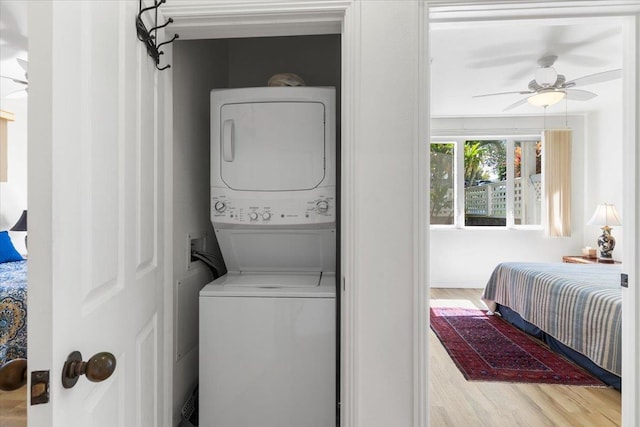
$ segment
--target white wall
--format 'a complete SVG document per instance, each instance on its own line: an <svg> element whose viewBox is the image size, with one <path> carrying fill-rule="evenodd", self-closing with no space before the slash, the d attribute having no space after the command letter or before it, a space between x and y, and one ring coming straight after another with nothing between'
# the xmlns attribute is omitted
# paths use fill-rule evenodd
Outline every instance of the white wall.
<svg viewBox="0 0 640 427"><path fill-rule="evenodd" d="M615 102L598 112L591 113L587 117L587 136L585 170L585 196L584 201L585 221L589 220L595 211L597 204L607 203L614 204L624 226L625 218L621 216L624 209L623 186L623 159L622 154L623 146L622 123L622 102L620 97ZM597 247L597 238L602 232L599 226L585 225L584 246ZM623 260L623 235L621 227L613 227L612 234L616 240L613 256L615 260Z"/></svg>
<svg viewBox="0 0 640 427"><path fill-rule="evenodd" d="M27 98L19 99L3 99L0 105L0 109L11 112L15 115L15 121L8 122L8 181L0 183L0 230L7 230L13 226L20 217L23 210L27 209ZM12 241L18 252L26 255L25 240L25 232L9 232Z"/></svg>
<svg viewBox="0 0 640 427"><path fill-rule="evenodd" d="M430 232L430 282L432 287L483 288L497 263L508 261L561 262L563 255L579 254L584 242L585 215L584 206L585 184L584 180L585 162L585 147L587 143L587 135L585 131L585 119L581 116L569 116L568 124L573 131L572 158L572 189L571 236L564 238L545 238L543 230L525 230L476 227L463 229L454 229L432 228ZM538 117L478 118L436 118L432 120L432 135L450 134L455 135L470 135L477 131L479 135L498 129L510 130L515 133L540 134L543 124L543 116ZM546 129L565 128L565 116L546 117Z"/></svg>
<svg viewBox="0 0 640 427"><path fill-rule="evenodd" d="M189 254L187 244L188 236L203 235L207 238L207 251L217 252L217 246L209 218L209 194L210 190L209 93L212 88L227 87L227 44L223 41L176 41L173 48L173 122L174 126L173 149L173 250L174 349L173 388L174 397L173 426L179 421L180 409L197 383L198 373L197 319L198 305L197 291L213 278L206 272L208 268L200 261L192 263L188 271L187 266ZM182 342L192 343L184 354L177 355ZM196 288L185 290L185 286Z"/></svg>

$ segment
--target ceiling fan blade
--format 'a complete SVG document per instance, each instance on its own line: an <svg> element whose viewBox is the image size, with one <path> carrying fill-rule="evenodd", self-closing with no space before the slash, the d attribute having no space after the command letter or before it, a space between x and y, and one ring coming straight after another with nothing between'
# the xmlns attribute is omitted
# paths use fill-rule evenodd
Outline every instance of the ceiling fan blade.
<svg viewBox="0 0 640 427"><path fill-rule="evenodd" d="M5 98L10 99L17 99L27 97L28 93L26 87L25 89L21 89L16 91L11 92L5 96Z"/></svg>
<svg viewBox="0 0 640 427"><path fill-rule="evenodd" d="M526 103L528 98L524 98L510 105L503 110L503 111L507 111L517 107Z"/></svg>
<svg viewBox="0 0 640 427"><path fill-rule="evenodd" d="M568 100L586 101L594 98L598 95L589 91L575 89L567 89L564 91Z"/></svg>
<svg viewBox="0 0 640 427"><path fill-rule="evenodd" d="M28 83L25 81L11 77L5 76L0 76L0 77L11 80L16 83L21 84L27 85Z"/></svg>
<svg viewBox="0 0 640 427"><path fill-rule="evenodd" d="M622 69L615 69L607 71L593 74L581 77L564 83L563 87L567 87L583 86L598 83L614 80L622 77Z"/></svg>
<svg viewBox="0 0 640 427"><path fill-rule="evenodd" d="M472 98L476 98L492 96L500 95L513 94L530 94L534 92L528 91L511 91L509 92L494 93L488 94L478 95L472 96Z"/></svg>
<svg viewBox="0 0 640 427"><path fill-rule="evenodd" d="M487 58L486 55L482 57L482 59L475 60L467 64L470 68L474 69L479 68L485 68L502 67L506 65L512 65L517 64L520 62L525 61L532 56L528 54L521 54L519 55L509 55L501 57L493 57Z"/></svg>
<svg viewBox="0 0 640 427"><path fill-rule="evenodd" d="M28 61L25 60L20 58L16 58L16 60L21 67L25 72L25 73L28 72Z"/></svg>
<svg viewBox="0 0 640 427"><path fill-rule="evenodd" d="M523 65L512 71L506 78L507 81L519 81L523 80L531 75L532 69L532 67L528 65Z"/></svg>

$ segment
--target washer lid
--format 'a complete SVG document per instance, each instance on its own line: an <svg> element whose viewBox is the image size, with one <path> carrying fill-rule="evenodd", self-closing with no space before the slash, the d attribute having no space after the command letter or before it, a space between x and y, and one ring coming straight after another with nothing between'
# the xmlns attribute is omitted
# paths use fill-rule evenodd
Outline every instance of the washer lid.
<svg viewBox="0 0 640 427"><path fill-rule="evenodd" d="M273 298L335 298L336 290L335 275L331 273L327 274L310 274L288 273L275 274L271 273L228 273L205 286L200 292L200 297L250 297Z"/></svg>
<svg viewBox="0 0 640 427"><path fill-rule="evenodd" d="M286 273L245 273L228 275L227 279L222 283L226 286L245 286L266 288L301 287L310 287L319 286L321 277L321 273Z"/></svg>
<svg viewBox="0 0 640 427"><path fill-rule="evenodd" d="M323 181L325 174L325 105L320 102L285 101L281 102L253 102L225 103L220 110L220 151L221 178L228 187L235 190L252 191L279 191L308 190L316 187Z"/></svg>

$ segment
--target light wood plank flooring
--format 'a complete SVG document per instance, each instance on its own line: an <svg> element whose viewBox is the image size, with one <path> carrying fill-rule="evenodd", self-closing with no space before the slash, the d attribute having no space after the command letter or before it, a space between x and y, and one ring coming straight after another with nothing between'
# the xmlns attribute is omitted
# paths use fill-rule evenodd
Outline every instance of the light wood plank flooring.
<svg viewBox="0 0 640 427"><path fill-rule="evenodd" d="M27 427L26 414L26 392L27 388L26 386L12 392L0 391L0 426L5 427Z"/></svg>
<svg viewBox="0 0 640 427"><path fill-rule="evenodd" d="M512 426L565 426L596 427L619 426L621 422L621 393L611 388L602 388L533 384L519 384L488 382L470 382L466 381L433 332L430 329L430 423L431 427L450 426L485 426L489 427ZM480 300L481 289L431 289L431 306L475 307L486 309Z"/></svg>
<svg viewBox="0 0 640 427"><path fill-rule="evenodd" d="M569 386L520 384L481 382L467 382L454 364L434 334L430 331L430 427L485 426L489 427L524 426L538 427L549 426L565 426L596 427L619 426L621 422L620 393L612 389ZM5 427L26 427L26 386L14 392L0 392L0 426ZM485 308L480 301L481 291L476 289L431 289L431 306L457 306Z"/></svg>

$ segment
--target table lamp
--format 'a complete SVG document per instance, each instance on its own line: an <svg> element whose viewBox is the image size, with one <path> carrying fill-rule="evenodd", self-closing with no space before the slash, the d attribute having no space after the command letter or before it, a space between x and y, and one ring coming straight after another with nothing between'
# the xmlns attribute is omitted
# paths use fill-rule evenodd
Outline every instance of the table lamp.
<svg viewBox="0 0 640 427"><path fill-rule="evenodd" d="M611 226L618 226L622 225L614 205L605 203L605 204L598 205L594 214L587 224L601 226L603 233L599 236L597 241L600 252L599 262L609 263L613 263L612 252L615 246L615 240L611 233Z"/></svg>
<svg viewBox="0 0 640 427"><path fill-rule="evenodd" d="M23 211L20 217L16 223L10 230L11 231L27 231L27 210L23 210ZM25 247L27 247L27 237L25 234Z"/></svg>

